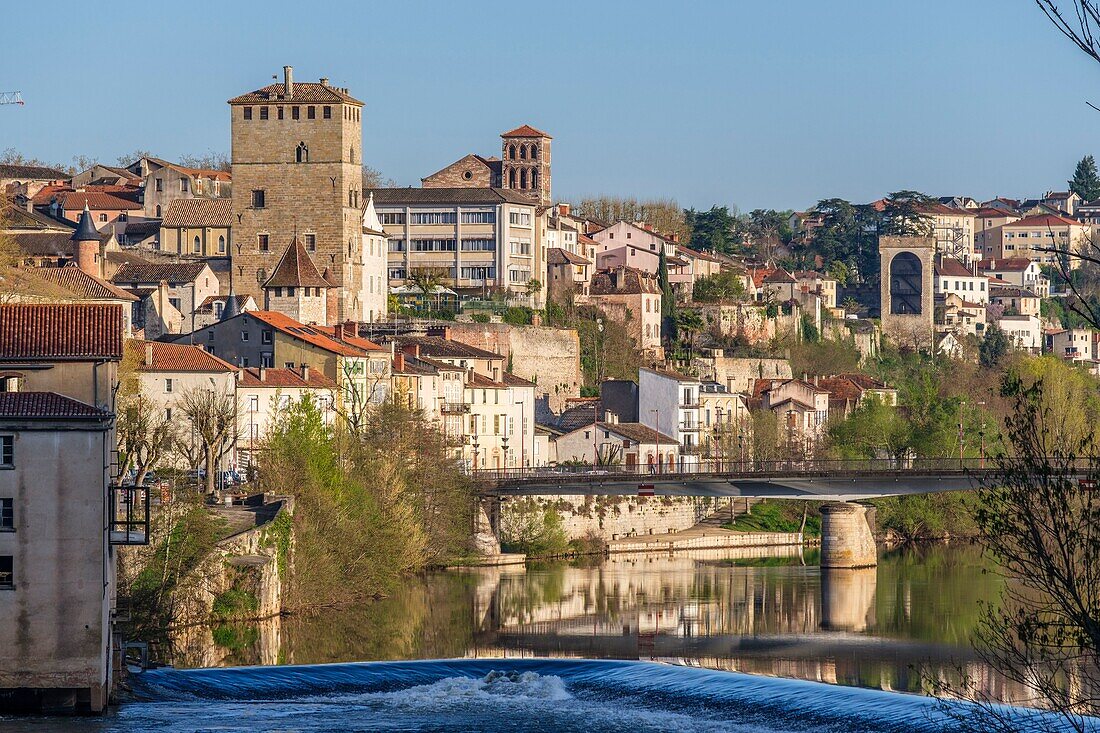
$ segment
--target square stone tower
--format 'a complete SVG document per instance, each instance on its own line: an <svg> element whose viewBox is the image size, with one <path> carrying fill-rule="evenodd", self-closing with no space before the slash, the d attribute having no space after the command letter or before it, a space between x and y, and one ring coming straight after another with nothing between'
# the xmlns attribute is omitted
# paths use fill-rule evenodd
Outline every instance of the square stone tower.
<svg viewBox="0 0 1100 733"><path fill-rule="evenodd" d="M883 335L900 344L923 348L931 347L933 336L934 298L934 259L937 241L932 237L896 236L881 236L879 240L881 304L880 316Z"/></svg>
<svg viewBox="0 0 1100 733"><path fill-rule="evenodd" d="M363 320L364 286L362 246L362 102L351 97L347 89L331 86L325 77L316 83L295 83L291 66L285 66L283 83L274 83L229 100L232 118L233 226L232 276L236 293L251 295L263 303L263 286L272 275L283 253L297 236L319 268L327 270L338 291L334 300L338 313L328 313L329 321Z"/></svg>
<svg viewBox="0 0 1100 733"><path fill-rule="evenodd" d="M551 186L551 136L527 124L502 134L501 187L522 192L532 197L541 206L548 206L552 203Z"/></svg>

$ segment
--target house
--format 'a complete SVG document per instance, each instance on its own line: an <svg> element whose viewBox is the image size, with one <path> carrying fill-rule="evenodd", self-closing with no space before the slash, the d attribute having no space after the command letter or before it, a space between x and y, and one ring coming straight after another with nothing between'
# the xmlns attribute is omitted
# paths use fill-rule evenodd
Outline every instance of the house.
<svg viewBox="0 0 1100 733"><path fill-rule="evenodd" d="M976 259L974 246L975 214L974 210L955 208L937 202L917 208L918 215L931 225L936 243L936 253L967 262Z"/></svg>
<svg viewBox="0 0 1100 733"><path fill-rule="evenodd" d="M208 200L221 200L230 201L232 194L232 177L229 172L220 170L191 168L174 164L158 159L148 159L157 163L150 165L142 180L145 216L159 218L166 217L172 206L179 201Z"/></svg>
<svg viewBox="0 0 1100 733"><path fill-rule="evenodd" d="M383 226L375 208L373 193L369 193L362 218L361 263L363 270L362 276L361 305L362 321L369 323L387 321L389 304L388 253L387 237ZM329 269L329 275L326 279L335 284L336 280Z"/></svg>
<svg viewBox="0 0 1100 733"><path fill-rule="evenodd" d="M829 403L830 419L846 419L857 408L864 404L868 400L875 400L884 405L896 407L898 399L897 390L874 378L864 374L848 373L813 378L813 385L829 392Z"/></svg>
<svg viewBox="0 0 1100 733"><path fill-rule="evenodd" d="M943 326L959 335L980 336L984 335L987 320L986 313L986 304L967 300L955 293L949 293L943 298L942 305L937 304L936 313L937 317L936 326Z"/></svg>
<svg viewBox="0 0 1100 733"><path fill-rule="evenodd" d="M564 248L553 247L547 250L546 260L547 270L546 278L548 299L560 302L575 295L585 296L589 294L589 280L588 273L592 265L592 261Z"/></svg>
<svg viewBox="0 0 1100 733"><path fill-rule="evenodd" d="M61 267L34 267L25 269L27 273L52 285L54 289L49 292L48 299L55 302L78 302L112 304L122 307L124 323L124 336L128 338L133 335L132 310L138 297L82 270L73 261Z"/></svg>
<svg viewBox="0 0 1100 733"><path fill-rule="evenodd" d="M223 316L227 314L234 315L241 312L259 310L259 306L250 294L226 295L208 296L199 306L195 312L195 329L202 328L221 320Z"/></svg>
<svg viewBox="0 0 1100 733"><path fill-rule="evenodd" d="M1091 236L1092 230L1090 225L1059 214L1036 214L1002 225L1004 258L1027 258L1037 261L1042 265L1057 266L1062 252L1077 253ZM1073 270L1080 266L1080 258L1068 257L1068 267Z"/></svg>
<svg viewBox="0 0 1100 733"><path fill-rule="evenodd" d="M672 437L680 445L679 458L680 469L688 469L698 465L702 442L700 379L666 370L642 367L639 371L639 419L641 423L665 435Z"/></svg>
<svg viewBox="0 0 1100 733"><path fill-rule="evenodd" d="M1003 226L1017 221L1022 217L1013 210L993 207L983 207L974 211L975 221L974 244L974 251L979 259L1003 257Z"/></svg>
<svg viewBox="0 0 1100 733"><path fill-rule="evenodd" d="M577 301L590 304L602 310L608 318L622 324L644 355L659 355L661 351L662 294L655 276L632 267L619 266L612 269L599 271L593 276L587 297Z"/></svg>
<svg viewBox="0 0 1100 733"><path fill-rule="evenodd" d="M554 440L556 455L558 463L582 463L591 465L624 466L629 470L645 465L651 473L674 472L680 464L679 443L672 437L658 432L646 425L639 423L620 423L613 420L591 423L558 436Z"/></svg>
<svg viewBox="0 0 1100 733"><path fill-rule="evenodd" d="M797 279L789 272L781 267L764 275L761 281L761 286L758 290L758 300L768 300L781 303L795 300L797 295L800 291Z"/></svg>
<svg viewBox="0 0 1100 733"><path fill-rule="evenodd" d="M745 442L751 439L751 416L746 395L730 391L725 384L705 380L700 382L700 417L702 424L702 437L704 445L704 456L713 459L732 458L731 449L737 451L737 457L743 461L745 449L752 447Z"/></svg>
<svg viewBox="0 0 1100 733"><path fill-rule="evenodd" d="M1076 192L1064 191L1048 191L1044 196L1042 202L1047 205L1055 208L1064 213L1070 217L1076 217L1078 208L1082 202L1082 198Z"/></svg>
<svg viewBox="0 0 1100 733"><path fill-rule="evenodd" d="M995 278L1009 284L1029 290L1041 298L1050 297L1050 280L1043 274L1038 262L1024 257L1012 257L1010 258L992 258L981 260L978 264L978 272L990 278Z"/></svg>
<svg viewBox="0 0 1100 733"><path fill-rule="evenodd" d="M139 174L124 167L107 166L97 163L74 175L68 182L75 190L88 185L123 185L140 188L142 181Z"/></svg>
<svg viewBox="0 0 1100 733"><path fill-rule="evenodd" d="M181 198L173 201L166 208L160 225L159 240L161 250L183 256L198 257L227 257L232 243L232 200L227 198L210 199L200 198Z"/></svg>
<svg viewBox="0 0 1100 733"><path fill-rule="evenodd" d="M796 289L802 294L804 299L806 294L815 294L820 298L822 307L830 310L837 308L837 289L839 282L834 278L814 271L797 271L792 274L796 282Z"/></svg>
<svg viewBox="0 0 1100 733"><path fill-rule="evenodd" d="M990 302L1003 308L1003 315L1036 316L1040 315L1041 299L1029 290L1014 286L996 286L991 284L990 291Z"/></svg>
<svg viewBox="0 0 1100 733"><path fill-rule="evenodd" d="M1036 315L1003 315L993 323L1006 334L1015 349L1023 350L1035 354L1041 353L1044 341L1042 326L1042 319Z"/></svg>
<svg viewBox="0 0 1100 733"><path fill-rule="evenodd" d="M1094 332L1091 328L1083 327L1067 329L1058 329L1047 334L1047 351L1057 357L1065 360L1075 362L1090 361L1096 359Z"/></svg>
<svg viewBox="0 0 1100 733"><path fill-rule="evenodd" d="M61 181L68 177L66 173L56 169L40 166L30 165L0 164L0 197L19 195L32 198L42 187Z"/></svg>
<svg viewBox="0 0 1100 733"><path fill-rule="evenodd" d="M114 388L123 351L122 307L115 304L0 304L0 472L0 617L8 621L0 626L0 708L102 712L106 708L114 676L112 627L116 592L116 545L145 543L147 534L142 494L110 487L111 455L116 446L114 427ZM142 522L119 525L123 505L135 508Z"/></svg>
<svg viewBox="0 0 1100 733"><path fill-rule="evenodd" d="M121 265L110 279L114 285L143 297L156 290L162 282L166 284L170 306L185 317L181 325L183 334L195 329L195 314L197 307L209 297L220 294L220 283L214 272L206 262L197 261L151 262L136 258ZM134 316L134 324L143 323L146 319L144 314L139 313Z"/></svg>
<svg viewBox="0 0 1100 733"><path fill-rule="evenodd" d="M246 367L235 371L235 391L240 419L240 434L237 444L240 465L244 467L252 466L252 458L276 424L281 411L306 398L312 399L319 409L326 424L333 424L338 386L335 380L306 365L295 368Z"/></svg>
<svg viewBox="0 0 1100 733"><path fill-rule="evenodd" d="M314 263L301 240L296 235L284 251L280 260L263 286L263 310L277 312L303 323L325 325L329 323L329 305L333 306L332 317L336 312L336 301L332 296L337 288L335 284L325 279Z"/></svg>
<svg viewBox="0 0 1100 733"><path fill-rule="evenodd" d="M606 270L626 265L655 277L658 273L660 258L663 253L668 271L670 285L686 299L690 297L694 279L690 269L690 262L678 255L678 237L662 235L647 224L620 221L591 235L592 239L597 242L595 261L597 270Z"/></svg>
<svg viewBox="0 0 1100 733"><path fill-rule="evenodd" d="M988 286L988 278L983 274L978 274L970 270L959 260L949 257L937 257L934 270L935 274L935 295L940 298L949 295L955 295L964 300L985 305L989 299Z"/></svg>
<svg viewBox="0 0 1100 733"><path fill-rule="evenodd" d="M779 421L778 442L786 445L790 451L801 453L809 451L826 433L830 407L830 392L802 379L783 380L758 380L754 385L753 400L761 409L773 412Z"/></svg>

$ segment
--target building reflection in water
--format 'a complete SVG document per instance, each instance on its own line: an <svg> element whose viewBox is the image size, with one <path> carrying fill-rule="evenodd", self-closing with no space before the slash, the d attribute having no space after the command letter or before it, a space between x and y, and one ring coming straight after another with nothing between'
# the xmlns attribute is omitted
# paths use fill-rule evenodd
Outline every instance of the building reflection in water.
<svg viewBox="0 0 1100 733"><path fill-rule="evenodd" d="M796 547L714 550L651 555L619 555L586 561L429 574L415 579L383 601L258 626L255 632L193 631L178 644L180 665L299 663L474 656L554 656L664 660L712 668L896 690L922 691L925 673L953 678L962 667L989 692L1007 699L1019 699L1014 690L979 663L968 644L978 620L980 601L996 601L1002 580L996 573L986 573L979 547L952 545L883 554L876 569L820 571L816 551Z"/></svg>

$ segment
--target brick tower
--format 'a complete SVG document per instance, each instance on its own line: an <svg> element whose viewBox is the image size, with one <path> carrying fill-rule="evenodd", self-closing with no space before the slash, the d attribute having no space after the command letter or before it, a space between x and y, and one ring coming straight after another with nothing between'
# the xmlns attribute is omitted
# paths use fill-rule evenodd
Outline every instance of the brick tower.
<svg viewBox="0 0 1100 733"><path fill-rule="evenodd" d="M541 205L546 206L551 203L551 136L527 124L502 134L502 152L501 187L523 192L531 196Z"/></svg>
<svg viewBox="0 0 1100 733"><path fill-rule="evenodd" d="M288 242L298 238L317 266L328 271L333 282L338 284L337 313L328 313L329 321L364 320L364 282L362 249L361 102L351 97L346 88L332 87L324 77L317 83L295 83L290 65L284 68L284 80L228 100L232 118L233 226L233 249L231 256L235 291L263 300L262 286L272 275Z"/></svg>

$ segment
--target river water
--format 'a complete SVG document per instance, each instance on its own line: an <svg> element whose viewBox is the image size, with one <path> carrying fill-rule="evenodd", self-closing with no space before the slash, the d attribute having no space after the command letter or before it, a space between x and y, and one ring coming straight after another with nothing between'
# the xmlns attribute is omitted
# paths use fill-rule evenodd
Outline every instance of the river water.
<svg viewBox="0 0 1100 733"><path fill-rule="evenodd" d="M996 697L1019 700L1023 694L983 667L968 645L982 601L996 602L1002 581L974 546L957 544L884 552L876 569L822 572L815 551L787 548L687 552L670 555L620 555L594 561L437 573L415 578L388 599L364 606L249 625L196 629L177 638L173 650L161 650L177 666L132 677L134 700L104 719L64 722L22 719L18 729L62 731L227 730L334 731L376 730L601 732L606 731L910 731L955 729L944 703L920 694L929 675L954 679L963 669ZM1020 730L1030 729L1033 713L1019 712Z"/></svg>

